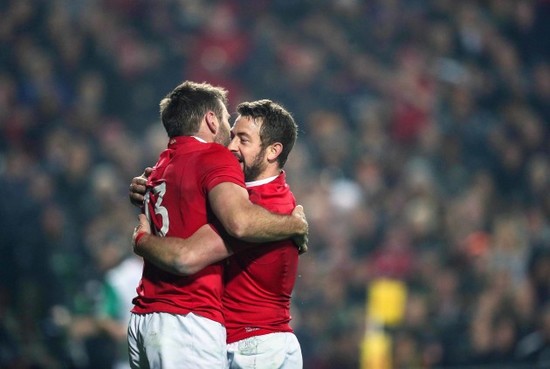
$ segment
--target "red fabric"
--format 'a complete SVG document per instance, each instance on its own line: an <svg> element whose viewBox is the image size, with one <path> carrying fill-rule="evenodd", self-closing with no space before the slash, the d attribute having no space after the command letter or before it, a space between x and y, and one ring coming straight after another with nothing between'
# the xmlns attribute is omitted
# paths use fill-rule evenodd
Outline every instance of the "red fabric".
<svg viewBox="0 0 550 369"><path fill-rule="evenodd" d="M236 159L225 147L214 143L202 143L192 137L178 137L171 140L167 149L163 151L148 181L148 188L146 212L153 223L153 232L159 234L164 226L167 230L165 236L181 237L186 238L193 234L196 230L213 219L213 215L207 207L207 194L216 185L223 182L232 182L244 187L244 176ZM137 289L138 295L134 300L133 312L138 313L164 312L178 314L195 313L223 324L221 297L223 291L222 276L222 265L218 263L207 267L198 273L187 277L179 276L165 272L145 260L142 279Z"/></svg>
<svg viewBox="0 0 550 369"><path fill-rule="evenodd" d="M296 279L298 263L298 251L296 245L290 240L257 245L242 252L238 252L227 260L225 269L226 287L223 297L228 344L248 337L275 332L293 332L289 324L291 319L290 312L291 295ZM270 183L248 188L251 201L273 212L284 214L290 214L296 205L295 199L286 182L284 172ZM247 248L247 244L236 240L239 245L232 245L233 249Z"/></svg>

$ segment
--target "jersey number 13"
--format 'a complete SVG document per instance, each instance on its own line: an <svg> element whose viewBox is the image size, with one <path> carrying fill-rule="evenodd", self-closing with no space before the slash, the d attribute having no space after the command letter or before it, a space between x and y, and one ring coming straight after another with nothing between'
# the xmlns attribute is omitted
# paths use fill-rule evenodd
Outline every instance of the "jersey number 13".
<svg viewBox="0 0 550 369"><path fill-rule="evenodd" d="M169 218L167 209L162 205L163 197L166 192L166 183L162 182L146 192L145 197L145 214L150 223L151 219L150 211L148 206L151 201L151 192L156 200L154 203L154 209L155 215L160 216L161 220L162 227L158 231L157 235L164 237L167 233L169 229ZM153 224L157 224L155 221Z"/></svg>

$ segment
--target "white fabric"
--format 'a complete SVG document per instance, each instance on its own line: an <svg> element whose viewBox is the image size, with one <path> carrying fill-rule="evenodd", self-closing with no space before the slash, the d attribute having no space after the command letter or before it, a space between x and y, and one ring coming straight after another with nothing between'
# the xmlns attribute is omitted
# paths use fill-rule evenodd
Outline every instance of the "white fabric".
<svg viewBox="0 0 550 369"><path fill-rule="evenodd" d="M278 175L254 181L250 181L245 183L246 187L249 188L258 186L266 184L271 182L277 178L280 174L278 174Z"/></svg>
<svg viewBox="0 0 550 369"><path fill-rule="evenodd" d="M142 275L143 263L142 259L135 256L130 256L108 272L105 277L105 283L111 286L116 295L118 306L119 322L122 327L126 327L129 321L132 307L133 307L132 300L136 293L136 288ZM115 369L130 369L128 361L127 344L123 341L117 341L118 348L116 361L114 365Z"/></svg>
<svg viewBox="0 0 550 369"><path fill-rule="evenodd" d="M192 313L185 315L177 315L165 313L153 313L144 315L132 314L128 330L128 340L130 363L131 369L227 369L228 365L226 354L226 328L219 323Z"/></svg>
<svg viewBox="0 0 550 369"><path fill-rule="evenodd" d="M279 332L251 337L227 345L227 353L230 369L302 369L303 365L302 355L300 345L295 335L289 332Z"/></svg>
<svg viewBox="0 0 550 369"><path fill-rule="evenodd" d="M141 278L143 267L143 261L135 255L124 260L117 266L109 271L106 276L106 283L112 286L118 298L120 305L121 320L125 326L128 322L130 317L130 312L133 307L132 299L136 296L136 287L137 287Z"/></svg>

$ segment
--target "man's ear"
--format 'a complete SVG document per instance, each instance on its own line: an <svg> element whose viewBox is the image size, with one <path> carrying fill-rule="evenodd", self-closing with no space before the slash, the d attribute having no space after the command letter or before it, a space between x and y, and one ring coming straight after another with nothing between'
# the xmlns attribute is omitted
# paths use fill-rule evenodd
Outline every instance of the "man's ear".
<svg viewBox="0 0 550 369"><path fill-rule="evenodd" d="M274 144L269 145L266 151L268 162L272 162L276 161L278 157L281 153L283 149L283 145L278 142L272 143Z"/></svg>
<svg viewBox="0 0 550 369"><path fill-rule="evenodd" d="M215 113L212 111L208 111L205 115L204 119L209 130L215 136L219 128L219 123Z"/></svg>

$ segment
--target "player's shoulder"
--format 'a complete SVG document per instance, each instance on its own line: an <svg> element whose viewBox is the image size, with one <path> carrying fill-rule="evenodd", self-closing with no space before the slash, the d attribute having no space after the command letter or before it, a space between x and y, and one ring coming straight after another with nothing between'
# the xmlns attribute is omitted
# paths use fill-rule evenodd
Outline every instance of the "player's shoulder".
<svg viewBox="0 0 550 369"><path fill-rule="evenodd" d="M218 143L212 142L210 142L205 144L207 149L207 151L215 153L219 152L220 153L230 153L229 149L226 147Z"/></svg>
<svg viewBox="0 0 550 369"><path fill-rule="evenodd" d="M227 147L226 147L215 142L208 142L204 144L203 145L204 150L201 151L202 154L206 156L218 155L223 156L233 156Z"/></svg>
<svg viewBox="0 0 550 369"><path fill-rule="evenodd" d="M288 185L283 182L275 181L266 184L250 188L249 191L250 200L254 203L262 206L273 212L284 214L290 214L296 205L296 200Z"/></svg>
<svg viewBox="0 0 550 369"><path fill-rule="evenodd" d="M234 159L233 154L224 146L220 144L216 143L206 143L203 150L201 150L200 154L204 159L211 160L217 160Z"/></svg>

